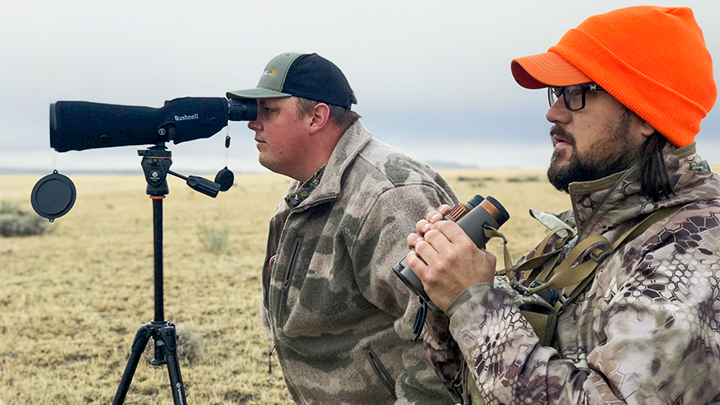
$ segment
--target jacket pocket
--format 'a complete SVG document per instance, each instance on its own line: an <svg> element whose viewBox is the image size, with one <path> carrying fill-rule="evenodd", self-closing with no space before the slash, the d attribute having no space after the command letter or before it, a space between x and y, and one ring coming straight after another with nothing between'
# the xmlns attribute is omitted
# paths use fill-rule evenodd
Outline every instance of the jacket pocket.
<svg viewBox="0 0 720 405"><path fill-rule="evenodd" d="M543 300L539 300L536 302L529 302L518 305L521 312L539 338L541 346L550 346L554 336L557 322L557 312L555 308Z"/></svg>
<svg viewBox="0 0 720 405"><path fill-rule="evenodd" d="M299 254L302 243L302 238L297 238L293 244L291 256L283 279L283 283L280 290L280 294L278 302L278 322L283 322L283 317L285 314L285 310L293 273L299 259Z"/></svg>
<svg viewBox="0 0 720 405"><path fill-rule="evenodd" d="M375 373L379 378L381 383L394 398L396 398L395 385L395 381L390 374L370 345L365 348L365 353L368 360L372 368Z"/></svg>

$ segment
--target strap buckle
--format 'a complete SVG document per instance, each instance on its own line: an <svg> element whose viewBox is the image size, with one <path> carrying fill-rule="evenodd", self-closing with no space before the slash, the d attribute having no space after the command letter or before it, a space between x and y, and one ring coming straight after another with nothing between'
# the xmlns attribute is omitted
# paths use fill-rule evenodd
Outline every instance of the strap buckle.
<svg viewBox="0 0 720 405"><path fill-rule="evenodd" d="M594 262L599 263L612 253L613 248L608 241L600 241L590 246L588 249L590 251L589 256Z"/></svg>
<svg viewBox="0 0 720 405"><path fill-rule="evenodd" d="M532 291L527 287L521 283L514 280L513 279L511 286L514 289L518 292L522 294L527 296L532 294Z"/></svg>

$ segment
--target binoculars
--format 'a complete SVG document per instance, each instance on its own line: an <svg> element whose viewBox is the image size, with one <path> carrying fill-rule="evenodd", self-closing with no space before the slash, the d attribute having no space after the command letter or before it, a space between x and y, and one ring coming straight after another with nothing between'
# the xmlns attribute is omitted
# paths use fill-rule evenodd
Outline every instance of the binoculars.
<svg viewBox="0 0 720 405"><path fill-rule="evenodd" d="M465 204L459 203L442 219L456 222L470 238L478 248L484 248L489 238L485 234L485 228L498 229L509 219L509 215L502 205L492 197L484 198L477 194ZM391 268L405 285L435 312L442 312L432 301L425 291L421 281L408 265L405 257Z"/></svg>

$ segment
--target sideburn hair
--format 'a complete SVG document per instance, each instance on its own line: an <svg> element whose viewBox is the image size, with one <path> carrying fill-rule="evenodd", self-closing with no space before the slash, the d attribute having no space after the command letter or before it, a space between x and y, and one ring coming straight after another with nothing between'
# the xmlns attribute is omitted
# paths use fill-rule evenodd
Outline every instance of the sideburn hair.
<svg viewBox="0 0 720 405"><path fill-rule="evenodd" d="M672 187L668 175L664 159L663 149L668 140L656 130L654 133L645 140L642 146L639 158L641 163L640 172L641 189L643 194L655 202L668 197L672 194Z"/></svg>

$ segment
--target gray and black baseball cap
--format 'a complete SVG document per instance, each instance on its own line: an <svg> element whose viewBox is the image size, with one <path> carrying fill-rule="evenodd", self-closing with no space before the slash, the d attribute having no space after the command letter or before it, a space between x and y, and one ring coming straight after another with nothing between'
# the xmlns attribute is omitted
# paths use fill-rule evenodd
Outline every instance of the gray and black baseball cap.
<svg viewBox="0 0 720 405"><path fill-rule="evenodd" d="M226 94L228 98L249 98L253 99L276 98L294 96L338 106L350 109L357 101L349 84L341 70L330 61L316 54L284 53L275 57L268 63L263 72L256 88L252 89L232 91Z"/></svg>

